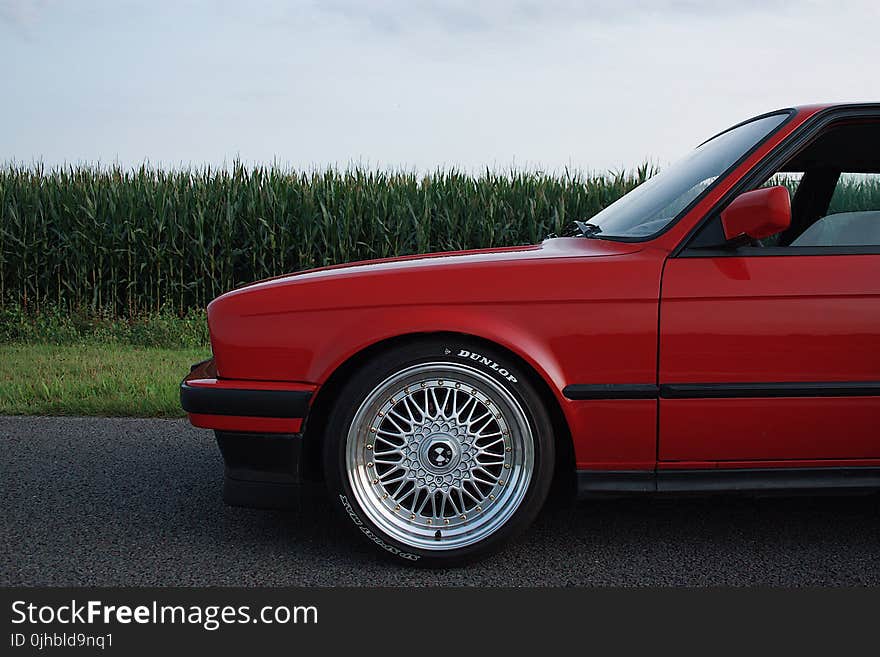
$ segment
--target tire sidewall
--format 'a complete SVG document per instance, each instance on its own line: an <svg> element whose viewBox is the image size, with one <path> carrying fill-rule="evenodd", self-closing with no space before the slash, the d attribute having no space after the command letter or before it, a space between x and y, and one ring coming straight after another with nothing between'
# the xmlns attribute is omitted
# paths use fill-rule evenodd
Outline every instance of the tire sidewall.
<svg viewBox="0 0 880 657"><path fill-rule="evenodd" d="M343 387L328 422L324 448L324 462L327 484L333 502L358 532L375 545L385 555L399 562L426 567L451 566L483 556L496 549L530 524L543 505L552 479L554 462L554 443L550 419L528 373L508 356L493 348L463 339L428 339L404 345L374 357L364 363ZM380 530L360 508L349 481L346 463L346 449L349 430L359 407L370 390L395 373L408 367L426 362L446 362L469 366L494 378L519 402L531 430L534 454L534 466L527 491L511 518L493 534L472 545L440 552L417 549L399 542Z"/></svg>

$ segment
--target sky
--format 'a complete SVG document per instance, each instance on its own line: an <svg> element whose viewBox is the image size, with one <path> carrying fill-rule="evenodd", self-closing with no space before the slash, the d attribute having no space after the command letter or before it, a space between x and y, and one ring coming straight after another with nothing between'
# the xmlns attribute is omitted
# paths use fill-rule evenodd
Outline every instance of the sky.
<svg viewBox="0 0 880 657"><path fill-rule="evenodd" d="M0 161L54 165L92 163L170 167L272 162L303 169L350 165L428 171L438 167L594 171L629 169L647 161L662 167L719 130L764 111L814 102L880 101L880 1L687 0L502 1L494 0L332 0L325 2L162 1L0 0L0 98Z"/></svg>

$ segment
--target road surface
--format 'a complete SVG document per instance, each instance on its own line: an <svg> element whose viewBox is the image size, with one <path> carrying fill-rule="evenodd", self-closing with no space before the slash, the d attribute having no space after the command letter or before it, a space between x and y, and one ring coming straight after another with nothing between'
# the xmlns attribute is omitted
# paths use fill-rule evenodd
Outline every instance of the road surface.
<svg viewBox="0 0 880 657"><path fill-rule="evenodd" d="M876 497L651 499L647 498L581 502L547 508L526 535L497 555L468 567L444 571L414 570L386 561L348 527L326 500L318 500L297 511L260 511L225 507L221 500L222 464L211 432L191 428L184 420L0 417L0 584L46 586L250 585L283 586L474 585L478 586L573 585L880 585L880 506Z"/></svg>

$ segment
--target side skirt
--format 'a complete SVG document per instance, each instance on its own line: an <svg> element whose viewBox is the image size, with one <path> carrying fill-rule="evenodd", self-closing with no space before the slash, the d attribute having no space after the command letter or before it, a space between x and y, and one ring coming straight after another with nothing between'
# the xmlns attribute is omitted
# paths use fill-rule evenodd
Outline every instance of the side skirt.
<svg viewBox="0 0 880 657"><path fill-rule="evenodd" d="M824 467L820 468L703 469L646 471L619 471L577 470L578 493L581 497L611 493L755 492L766 491L844 490L861 491L880 490L880 467Z"/></svg>

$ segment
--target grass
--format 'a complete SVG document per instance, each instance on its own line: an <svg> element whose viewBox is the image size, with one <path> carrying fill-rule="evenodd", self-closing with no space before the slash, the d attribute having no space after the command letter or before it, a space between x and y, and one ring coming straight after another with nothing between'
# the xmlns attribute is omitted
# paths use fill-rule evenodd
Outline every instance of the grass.
<svg viewBox="0 0 880 657"><path fill-rule="evenodd" d="M204 312L190 312L181 317L165 310L126 318L80 310L69 312L57 307L48 307L39 312L27 312L17 305L0 309L0 414L176 417L184 415L179 403L178 385L192 364L210 355Z"/></svg>
<svg viewBox="0 0 880 657"><path fill-rule="evenodd" d="M46 305L38 311L26 310L20 306L12 304L0 308L0 343L20 343L66 345L84 343L93 343L111 346L115 344L142 347L156 347L180 349L195 348L208 348L209 342L205 310L191 310L181 316L166 310L132 316L115 317L107 311L94 312L82 308L69 311L55 305Z"/></svg>
<svg viewBox="0 0 880 657"><path fill-rule="evenodd" d="M211 352L203 348L172 349L114 344L2 344L0 348L0 414L29 415L77 415L100 416L167 417L183 416L179 401L179 384L191 364L205 358Z"/></svg>

